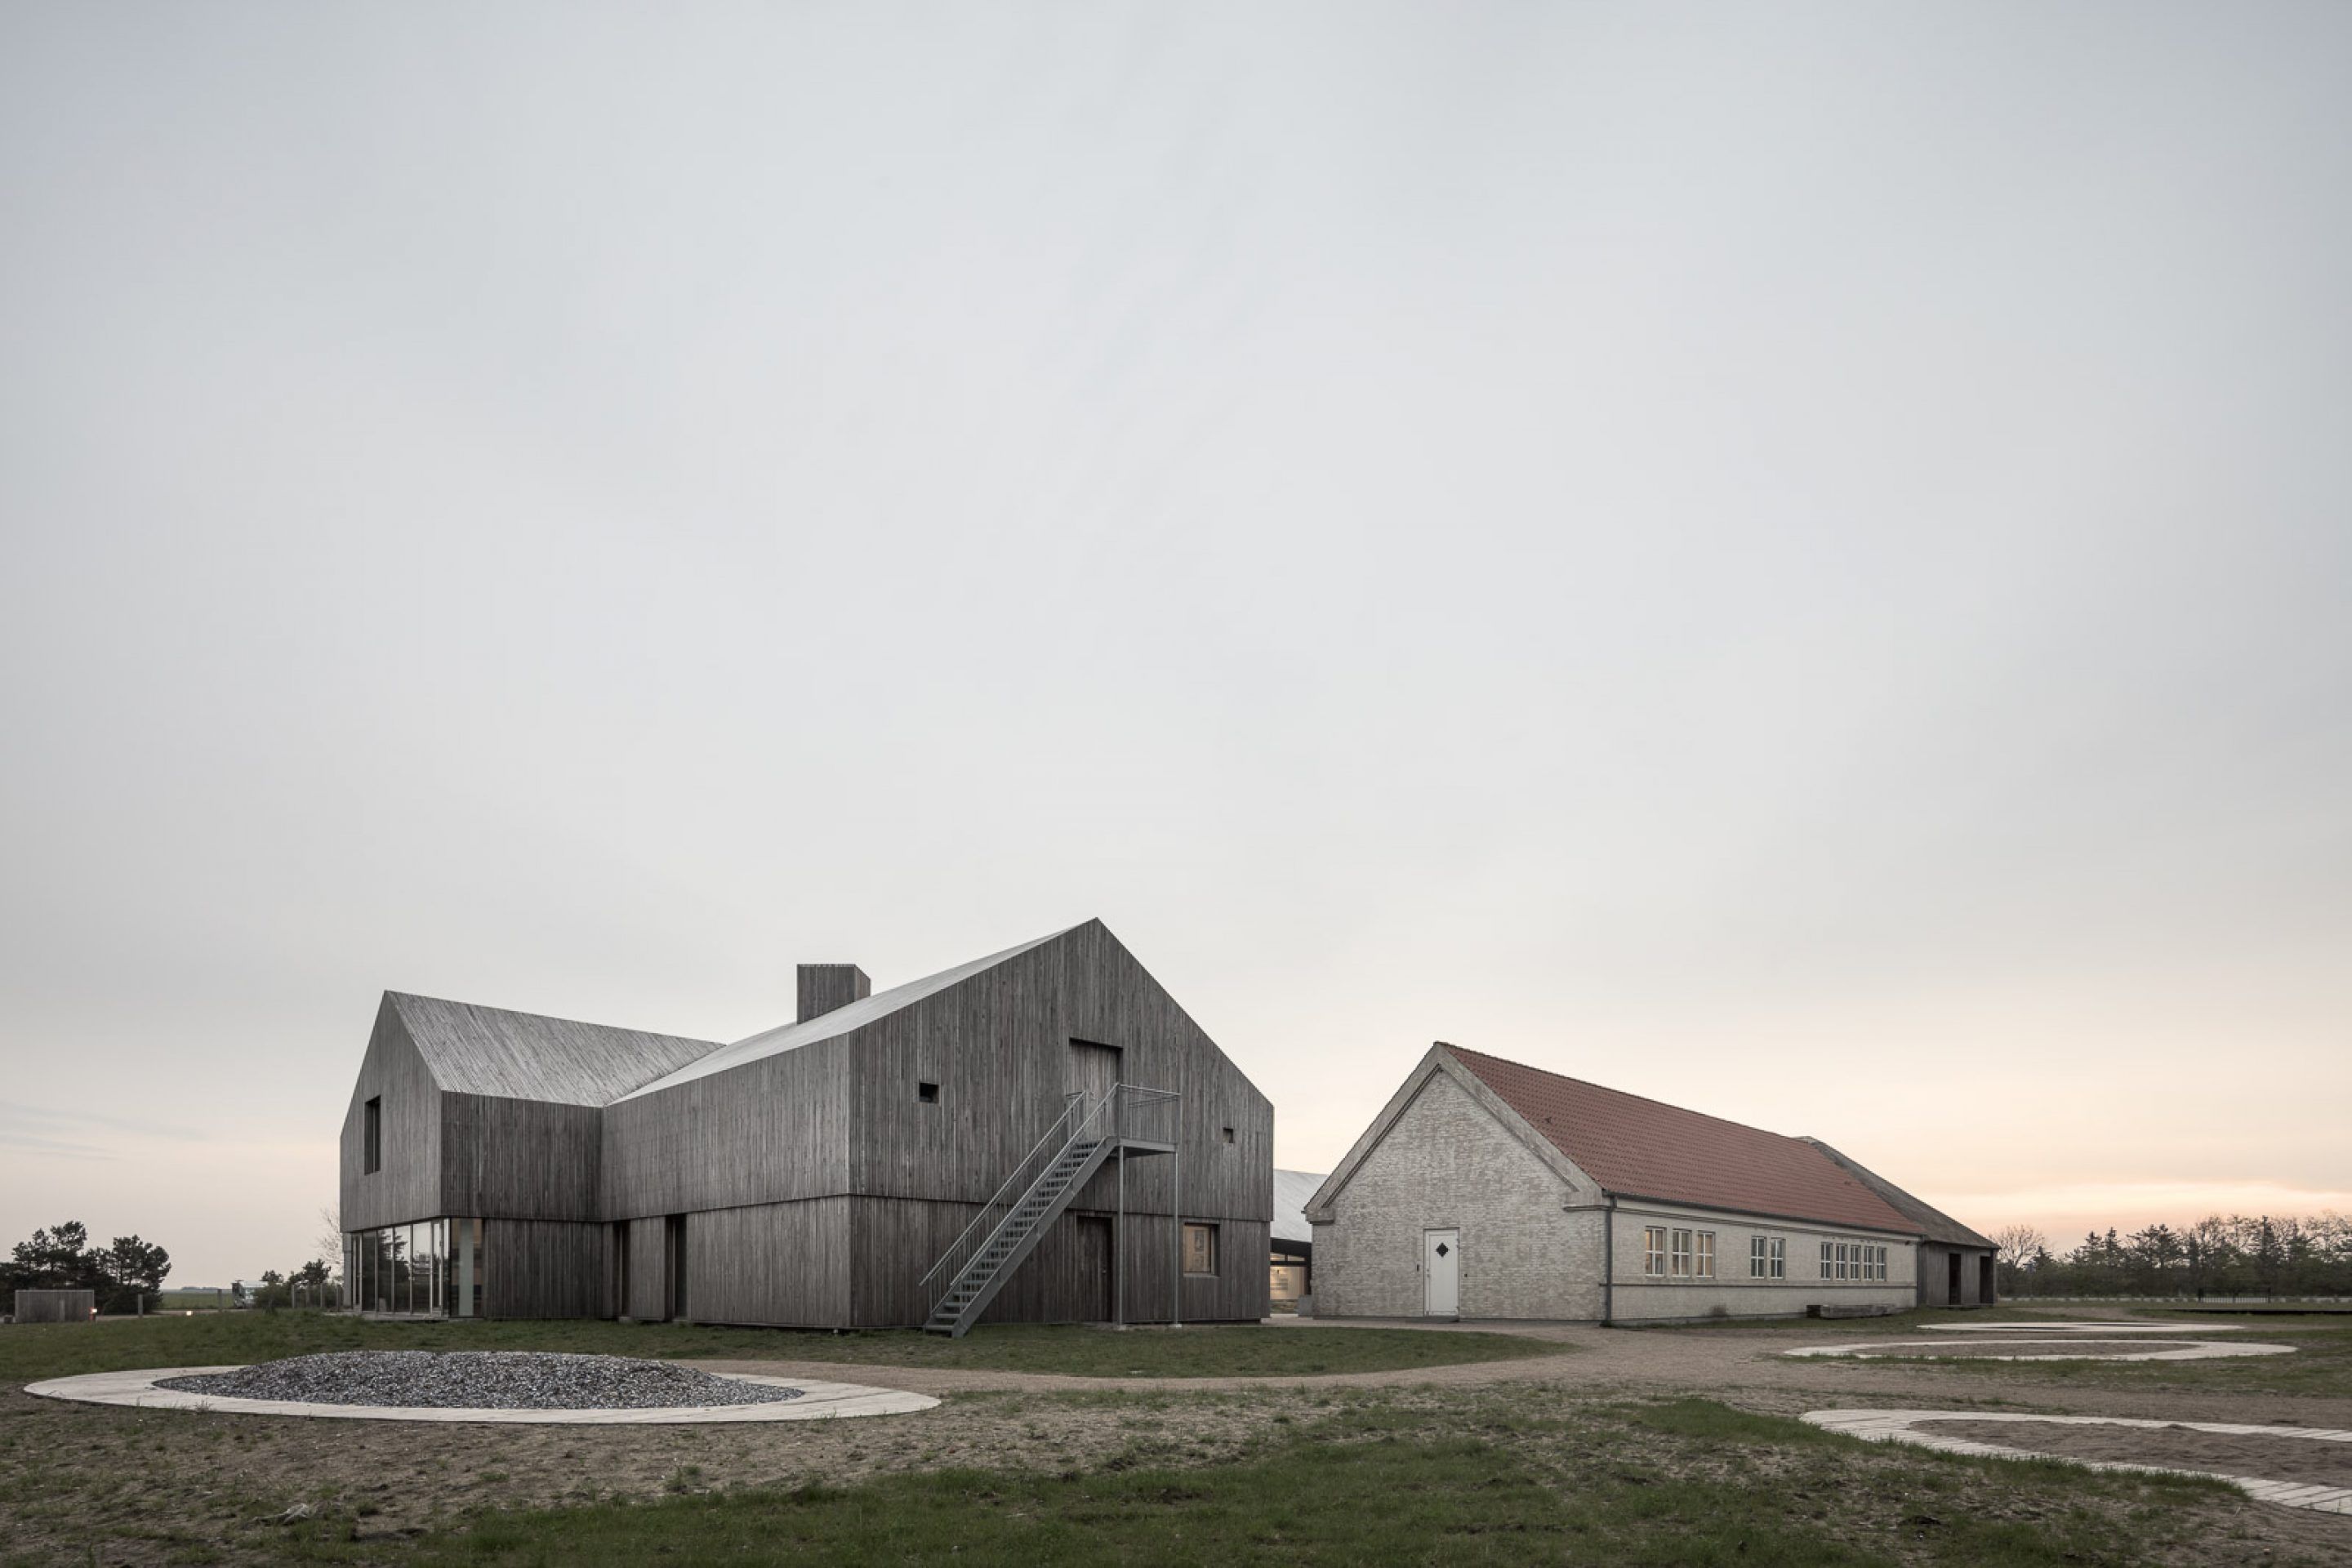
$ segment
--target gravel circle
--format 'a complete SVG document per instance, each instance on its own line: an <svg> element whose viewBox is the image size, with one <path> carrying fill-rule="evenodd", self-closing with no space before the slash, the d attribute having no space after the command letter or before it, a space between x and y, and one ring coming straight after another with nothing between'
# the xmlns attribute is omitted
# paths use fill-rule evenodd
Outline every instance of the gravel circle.
<svg viewBox="0 0 2352 1568"><path fill-rule="evenodd" d="M443 1409L643 1409L719 1406L781 1402L803 1396L801 1389L751 1384L661 1362L614 1356L521 1352L335 1352L296 1357L222 1373L163 1379L155 1386L188 1393L226 1397L337 1405Z"/></svg>

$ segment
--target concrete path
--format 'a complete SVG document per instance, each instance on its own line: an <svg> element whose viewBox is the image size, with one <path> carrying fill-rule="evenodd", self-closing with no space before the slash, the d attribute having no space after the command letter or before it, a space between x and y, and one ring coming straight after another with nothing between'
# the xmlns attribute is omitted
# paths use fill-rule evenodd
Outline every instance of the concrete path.
<svg viewBox="0 0 2352 1568"><path fill-rule="evenodd" d="M1844 1410L1810 1412L1802 1418L1810 1424L1866 1440L1902 1443L1944 1452L2008 1458L2035 1453L2030 1428L2034 1425L2116 1426L2159 1429L2180 1427L2221 1435L2352 1444L2352 1431L2264 1425L2140 1420L2099 1416L2006 1414L1970 1410ZM2167 1466L2045 1454L2092 1470L2205 1477L2228 1481L2260 1500L2291 1508L2352 1515L2352 1489ZM2016 1425L2021 1428L2016 1446L2009 1447L1950 1435L1917 1430L1916 1423L1938 1420Z"/></svg>

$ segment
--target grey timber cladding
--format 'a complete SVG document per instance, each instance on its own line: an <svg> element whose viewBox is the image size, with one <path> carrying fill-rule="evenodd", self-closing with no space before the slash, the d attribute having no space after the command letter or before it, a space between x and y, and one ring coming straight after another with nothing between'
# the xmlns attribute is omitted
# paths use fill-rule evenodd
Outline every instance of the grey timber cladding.
<svg viewBox="0 0 2352 1568"><path fill-rule="evenodd" d="M591 1221L602 1218L598 1178L603 1143L600 1111L592 1107L444 1092L440 1097L442 1111L443 1184L440 1213L454 1215L498 1215L519 1219Z"/></svg>
<svg viewBox="0 0 2352 1568"><path fill-rule="evenodd" d="M85 1289L29 1289L14 1291L13 1317L18 1324L86 1322L93 1321L96 1306L95 1290Z"/></svg>
<svg viewBox="0 0 2352 1568"><path fill-rule="evenodd" d="M1266 1310L1273 1118L1271 1104L1100 922L1093 921L726 1047L387 993L347 1118L341 1147L344 1225L350 1231L449 1215L487 1218L485 1310L496 1315L667 1314L666 1219L683 1222L685 1314L698 1321L831 1326L919 1322L921 1277L1062 1110L1066 1094L1119 1080L1181 1092L1182 1107L1143 1110L1130 1135L1181 1144L1182 1217L1218 1227L1218 1274L1177 1279L1177 1161L1141 1153L1126 1163L1124 1231L1117 1163L1096 1176L995 1301L991 1319L1098 1320L1113 1261L1124 1261L1129 1320L1164 1319L1178 1301L1186 1319L1257 1318ZM383 1170L362 1171L362 1105L383 1100Z"/></svg>
<svg viewBox="0 0 2352 1568"><path fill-rule="evenodd" d="M442 1120L439 1092L388 994L380 1007L341 1131L339 1153L341 1224L347 1232L437 1217L445 1214L441 1177ZM363 1171L364 1104L378 1098L382 1106L382 1165L373 1173Z"/></svg>
<svg viewBox="0 0 2352 1568"><path fill-rule="evenodd" d="M400 1015L418 1052L440 1088L476 1095L600 1106L719 1047L719 1044L396 993L387 993L387 1001Z"/></svg>

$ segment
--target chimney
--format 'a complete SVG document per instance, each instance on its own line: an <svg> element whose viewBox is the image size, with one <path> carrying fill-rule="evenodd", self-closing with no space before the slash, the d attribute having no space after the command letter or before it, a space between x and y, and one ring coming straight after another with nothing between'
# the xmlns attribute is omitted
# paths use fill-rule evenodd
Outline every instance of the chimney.
<svg viewBox="0 0 2352 1568"><path fill-rule="evenodd" d="M857 965L847 963L798 964L797 969L797 1022L805 1022L870 995L870 980Z"/></svg>

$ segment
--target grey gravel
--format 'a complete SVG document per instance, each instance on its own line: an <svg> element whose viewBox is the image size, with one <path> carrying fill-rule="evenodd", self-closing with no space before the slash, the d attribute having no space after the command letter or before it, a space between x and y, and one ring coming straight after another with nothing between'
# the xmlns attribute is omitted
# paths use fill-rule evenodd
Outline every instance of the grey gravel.
<svg viewBox="0 0 2352 1568"><path fill-rule="evenodd" d="M800 1389L750 1384L677 1365L634 1358L528 1352L345 1352L294 1357L221 1373L194 1374L159 1381L160 1388L226 1397L415 1408L572 1409L639 1409L772 1403L801 1397Z"/></svg>

